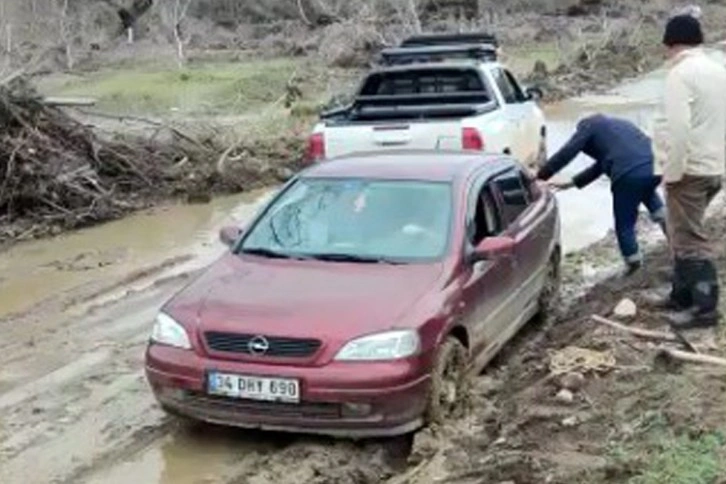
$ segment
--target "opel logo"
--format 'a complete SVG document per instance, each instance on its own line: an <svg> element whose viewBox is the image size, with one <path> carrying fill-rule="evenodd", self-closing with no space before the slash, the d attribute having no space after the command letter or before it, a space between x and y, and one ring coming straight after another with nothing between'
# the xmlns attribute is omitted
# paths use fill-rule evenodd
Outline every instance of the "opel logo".
<svg viewBox="0 0 726 484"><path fill-rule="evenodd" d="M264 355L268 351L270 346L268 340L263 336L258 335L250 339L248 343L248 349L251 355Z"/></svg>

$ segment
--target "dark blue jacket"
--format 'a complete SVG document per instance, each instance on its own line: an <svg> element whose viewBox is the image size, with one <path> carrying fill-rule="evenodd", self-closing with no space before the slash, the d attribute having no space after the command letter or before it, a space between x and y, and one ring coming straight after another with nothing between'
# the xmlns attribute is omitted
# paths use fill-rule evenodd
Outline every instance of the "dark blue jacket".
<svg viewBox="0 0 726 484"><path fill-rule="evenodd" d="M626 174L636 174L640 176L653 176L653 153L650 139L635 125L627 120L598 114L583 119L578 123L576 131L569 141L556 153L548 161L539 171L537 177L546 181L566 166L581 152L592 158L596 162L573 178L574 185L581 189L591 183L603 174L607 175L613 183Z"/></svg>

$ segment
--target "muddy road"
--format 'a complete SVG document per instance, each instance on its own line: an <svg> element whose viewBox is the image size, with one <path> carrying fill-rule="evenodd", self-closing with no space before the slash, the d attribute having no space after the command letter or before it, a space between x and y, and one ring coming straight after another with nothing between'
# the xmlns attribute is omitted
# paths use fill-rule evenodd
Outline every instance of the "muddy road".
<svg viewBox="0 0 726 484"><path fill-rule="evenodd" d="M485 397L502 384L485 375L476 383L479 399L467 418L439 431L435 439L426 431L415 438L356 443L291 435L270 434L208 427L189 428L176 425L157 408L144 379L142 369L143 352L154 315L164 301L224 250L217 240L218 227L248 219L270 191L216 200L209 205L171 206L58 238L17 245L0 256L0 482L13 484L58 483L135 483L147 484L238 483L301 483L427 482L446 477L444 462L461 449L461 440L485 434L492 411ZM572 254L604 237L611 226L609 185L604 181L586 191L560 194L566 250ZM619 112L643 123L651 108L642 95L625 92L609 97L570 101L550 109L550 150L558 148L570 133L579 114L594 107ZM599 278L618 263L616 254L610 245L589 250L590 265L582 264L573 254L567 275L571 291ZM580 160L568 172L587 162ZM524 339L537 337L535 329ZM485 459L482 443L479 458Z"/></svg>

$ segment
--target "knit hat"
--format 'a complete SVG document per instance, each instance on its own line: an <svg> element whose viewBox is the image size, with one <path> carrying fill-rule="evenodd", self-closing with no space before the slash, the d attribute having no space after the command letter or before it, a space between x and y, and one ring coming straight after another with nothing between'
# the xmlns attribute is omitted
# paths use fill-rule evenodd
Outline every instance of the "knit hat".
<svg viewBox="0 0 726 484"><path fill-rule="evenodd" d="M690 15L678 15L671 18L667 23L663 39L663 43L667 46L682 45L694 46L702 44L704 40L699 20Z"/></svg>

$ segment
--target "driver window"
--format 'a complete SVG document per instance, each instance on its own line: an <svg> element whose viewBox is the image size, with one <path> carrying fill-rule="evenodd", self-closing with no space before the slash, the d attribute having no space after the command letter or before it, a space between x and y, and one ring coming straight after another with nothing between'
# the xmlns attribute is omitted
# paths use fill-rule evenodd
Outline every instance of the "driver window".
<svg viewBox="0 0 726 484"><path fill-rule="evenodd" d="M489 185L485 184L476 200L477 205L475 214L474 223L475 228L471 242L476 246L485 238L497 235L501 232L501 225L499 215L493 194Z"/></svg>

